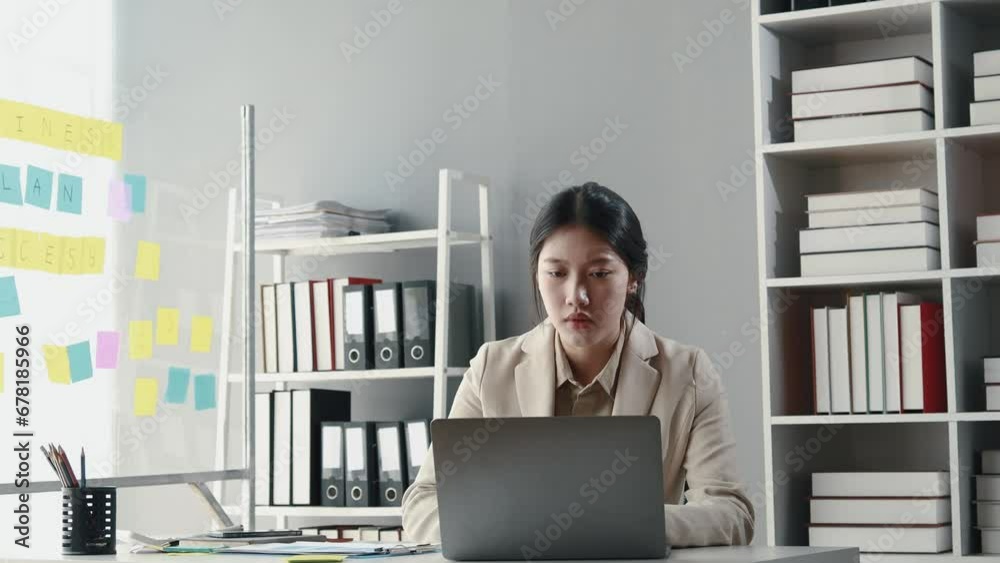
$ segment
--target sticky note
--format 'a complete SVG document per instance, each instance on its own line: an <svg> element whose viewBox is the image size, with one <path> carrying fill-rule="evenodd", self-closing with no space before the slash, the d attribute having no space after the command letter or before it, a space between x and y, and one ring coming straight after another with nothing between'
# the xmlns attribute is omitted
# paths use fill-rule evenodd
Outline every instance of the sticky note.
<svg viewBox="0 0 1000 563"><path fill-rule="evenodd" d="M46 233L40 233L41 249L41 270L55 274L59 274L61 270L61 257L62 237L57 236Z"/></svg>
<svg viewBox="0 0 1000 563"><path fill-rule="evenodd" d="M77 214L82 214L82 201L83 197L82 178L67 174L60 174L58 178L57 187L57 208L59 211Z"/></svg>
<svg viewBox="0 0 1000 563"><path fill-rule="evenodd" d="M14 267L14 246L16 234L16 230L11 228L0 228L0 267Z"/></svg>
<svg viewBox="0 0 1000 563"><path fill-rule="evenodd" d="M99 331L97 334L96 357L96 367L102 369L112 369L118 367L118 361L120 345L120 333L116 331Z"/></svg>
<svg viewBox="0 0 1000 563"><path fill-rule="evenodd" d="M0 165L0 202L16 205L22 205L22 197L20 179L20 169L9 165Z"/></svg>
<svg viewBox="0 0 1000 563"><path fill-rule="evenodd" d="M18 294L14 276L8 276L6 277L0 277L0 317L7 317L19 315L21 313Z"/></svg>
<svg viewBox="0 0 1000 563"><path fill-rule="evenodd" d="M156 333L156 345L177 345L179 328L180 314L179 309L173 308L160 308L157 310Z"/></svg>
<svg viewBox="0 0 1000 563"><path fill-rule="evenodd" d="M41 269L41 251L39 234L35 232L23 230L15 230L14 259L14 267L19 269L32 270L37 270Z"/></svg>
<svg viewBox="0 0 1000 563"><path fill-rule="evenodd" d="M134 416L155 416L157 408L158 381L154 378L136 378L134 390Z"/></svg>
<svg viewBox="0 0 1000 563"><path fill-rule="evenodd" d="M186 400L188 387L191 374L191 370L187 368L175 367L168 368L168 379L167 388L165 394L165 402L173 404L183 404Z"/></svg>
<svg viewBox="0 0 1000 563"><path fill-rule="evenodd" d="M212 336L212 318L207 316L193 316L192 323L190 346L190 351L195 352L210 352Z"/></svg>
<svg viewBox="0 0 1000 563"><path fill-rule="evenodd" d="M83 274L83 239L74 237L62 237L61 256L61 273L66 274Z"/></svg>
<svg viewBox="0 0 1000 563"><path fill-rule="evenodd" d="M147 359L152 357L153 333L153 321L130 321L129 326L129 357L132 359Z"/></svg>
<svg viewBox="0 0 1000 563"><path fill-rule="evenodd" d="M109 184L107 216L121 222L128 222L132 214L132 206L130 192L126 184L122 181L112 180Z"/></svg>
<svg viewBox="0 0 1000 563"><path fill-rule="evenodd" d="M135 269L135 277L138 279L143 279L155 281L159 279L160 253L160 244L139 240L137 247L137 253Z"/></svg>
<svg viewBox="0 0 1000 563"><path fill-rule="evenodd" d="M28 165L27 172L24 199L26 204L45 209L50 209L53 183L53 173L48 170Z"/></svg>
<svg viewBox="0 0 1000 563"><path fill-rule="evenodd" d="M211 409L216 408L216 377L212 374L203 374L194 376L195 411Z"/></svg>
<svg viewBox="0 0 1000 563"><path fill-rule="evenodd" d="M82 273L87 274L100 274L104 272L105 250L105 239L97 237L82 237L83 257Z"/></svg>
<svg viewBox="0 0 1000 563"><path fill-rule="evenodd" d="M146 177L143 175L126 174L124 177L125 183L130 188L129 193L131 201L131 211L137 213L144 213L146 204Z"/></svg>
<svg viewBox="0 0 1000 563"><path fill-rule="evenodd" d="M67 384L71 383L70 367L67 349L64 347L53 345L43 345L43 355L45 359L49 380L54 383Z"/></svg>
<svg viewBox="0 0 1000 563"><path fill-rule="evenodd" d="M69 365L71 380L74 383L91 378L93 373L90 345L89 341L80 342L66 347Z"/></svg>

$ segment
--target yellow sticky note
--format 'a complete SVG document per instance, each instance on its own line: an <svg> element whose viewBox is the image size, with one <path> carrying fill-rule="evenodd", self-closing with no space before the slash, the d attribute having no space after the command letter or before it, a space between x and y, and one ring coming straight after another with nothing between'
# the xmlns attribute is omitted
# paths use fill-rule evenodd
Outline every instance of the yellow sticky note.
<svg viewBox="0 0 1000 563"><path fill-rule="evenodd" d="M63 274L83 274L83 239L72 237L66 237L62 239L62 249L61 270Z"/></svg>
<svg viewBox="0 0 1000 563"><path fill-rule="evenodd" d="M48 373L48 379L54 383L67 384L71 383L69 361L67 349L64 347L53 345L43 345L43 355L45 359Z"/></svg>
<svg viewBox="0 0 1000 563"><path fill-rule="evenodd" d="M97 237L85 237L82 239L83 257L83 263L81 267L81 273L86 274L100 274L104 272L105 250L105 239Z"/></svg>
<svg viewBox="0 0 1000 563"><path fill-rule="evenodd" d="M210 352L212 336L212 318L207 316L193 316L192 321L190 348L191 352Z"/></svg>
<svg viewBox="0 0 1000 563"><path fill-rule="evenodd" d="M135 416L152 416L156 415L157 408L158 382L155 378L136 378L135 382L134 397L134 412Z"/></svg>
<svg viewBox="0 0 1000 563"><path fill-rule="evenodd" d="M62 242L61 237L42 232L40 236L41 244L41 270L55 274L61 273L61 250Z"/></svg>
<svg viewBox="0 0 1000 563"><path fill-rule="evenodd" d="M29 270L40 270L41 256L40 238L36 232L21 230L17 230L15 235L14 264L15 268Z"/></svg>
<svg viewBox="0 0 1000 563"><path fill-rule="evenodd" d="M157 310L156 333L156 345L178 345L178 339L180 314L179 309L173 308L160 308Z"/></svg>
<svg viewBox="0 0 1000 563"><path fill-rule="evenodd" d="M16 234L16 230L11 228L0 228L0 267L14 267L14 246Z"/></svg>
<svg viewBox="0 0 1000 563"><path fill-rule="evenodd" d="M147 359L152 357L153 333L153 325L152 321L129 321L129 357L132 359Z"/></svg>
<svg viewBox="0 0 1000 563"><path fill-rule="evenodd" d="M137 247L137 253L135 269L135 277L138 279L143 279L155 281L159 279L160 259L160 244L144 241L139 241Z"/></svg>

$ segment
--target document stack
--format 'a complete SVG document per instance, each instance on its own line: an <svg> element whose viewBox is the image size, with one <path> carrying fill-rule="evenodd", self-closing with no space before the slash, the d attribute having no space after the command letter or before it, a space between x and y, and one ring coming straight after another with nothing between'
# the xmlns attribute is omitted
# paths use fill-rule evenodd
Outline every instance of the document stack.
<svg viewBox="0 0 1000 563"><path fill-rule="evenodd" d="M940 239L938 221L938 194L927 187L843 192L807 195L808 228L799 232L801 275L804 277L936 270L940 268Z"/></svg>
<svg viewBox="0 0 1000 563"><path fill-rule="evenodd" d="M294 238L319 238L344 236L352 234L371 234L387 232L391 229L387 219L388 209L366 210L349 207L335 201L318 201L310 203L275 209L258 209L255 220L255 232L258 240Z"/></svg>
<svg viewBox="0 0 1000 563"><path fill-rule="evenodd" d="M982 473L976 476L976 499L977 527L980 531L982 542L982 554L1000 554L1000 450L984 450L981 455L982 467Z"/></svg>
<svg viewBox="0 0 1000 563"><path fill-rule="evenodd" d="M1000 411L1000 357L986 357L984 360L984 381L986 389L985 393L986 399L986 411Z"/></svg>
<svg viewBox="0 0 1000 563"><path fill-rule="evenodd" d="M401 526L381 526L349 524L351 525L330 525L301 528L303 534L323 536L329 540L348 541L383 542L394 541L409 541L409 537Z"/></svg>
<svg viewBox="0 0 1000 563"><path fill-rule="evenodd" d="M910 56L899 58L802 70L792 72L792 113L795 141L815 141L851 137L860 137L927 130L934 128L933 72L931 63L919 57Z"/></svg>
<svg viewBox="0 0 1000 563"><path fill-rule="evenodd" d="M839 473L813 473L810 506L809 545L817 547L856 547L863 553L939 553L952 550L950 483L948 472L837 472Z"/></svg>
<svg viewBox="0 0 1000 563"><path fill-rule="evenodd" d="M994 214L992 215L982 215L977 218L977 239L975 243L978 268L1000 268L1000 215Z"/></svg>
<svg viewBox="0 0 1000 563"><path fill-rule="evenodd" d="M825 307L812 309L812 333L814 405L816 414L851 414L921 412L946 412L947 405L943 319L943 307L940 303L922 302L919 296L902 292L849 295L846 308Z"/></svg>
<svg viewBox="0 0 1000 563"><path fill-rule="evenodd" d="M1000 49L975 53L973 62L974 70L974 101L970 105L970 125L1000 124Z"/></svg>

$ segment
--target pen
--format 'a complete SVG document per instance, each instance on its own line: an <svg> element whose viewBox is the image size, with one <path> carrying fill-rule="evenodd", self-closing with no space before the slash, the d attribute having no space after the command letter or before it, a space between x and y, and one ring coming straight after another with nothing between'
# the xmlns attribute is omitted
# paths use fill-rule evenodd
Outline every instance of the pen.
<svg viewBox="0 0 1000 563"><path fill-rule="evenodd" d="M80 461L81 479L81 488L86 488L86 475L85 454L85 450L81 447Z"/></svg>

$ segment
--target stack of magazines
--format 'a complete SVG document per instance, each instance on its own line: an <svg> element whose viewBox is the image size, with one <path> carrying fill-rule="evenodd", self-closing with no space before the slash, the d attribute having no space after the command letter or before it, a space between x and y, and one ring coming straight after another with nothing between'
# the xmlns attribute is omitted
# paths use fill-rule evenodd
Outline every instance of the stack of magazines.
<svg viewBox="0 0 1000 563"><path fill-rule="evenodd" d="M335 237L356 234L372 234L389 232L388 209L370 210L355 209L335 201L318 201L300 205L274 209L257 209L255 221L255 231L258 240L293 238L312 238Z"/></svg>

